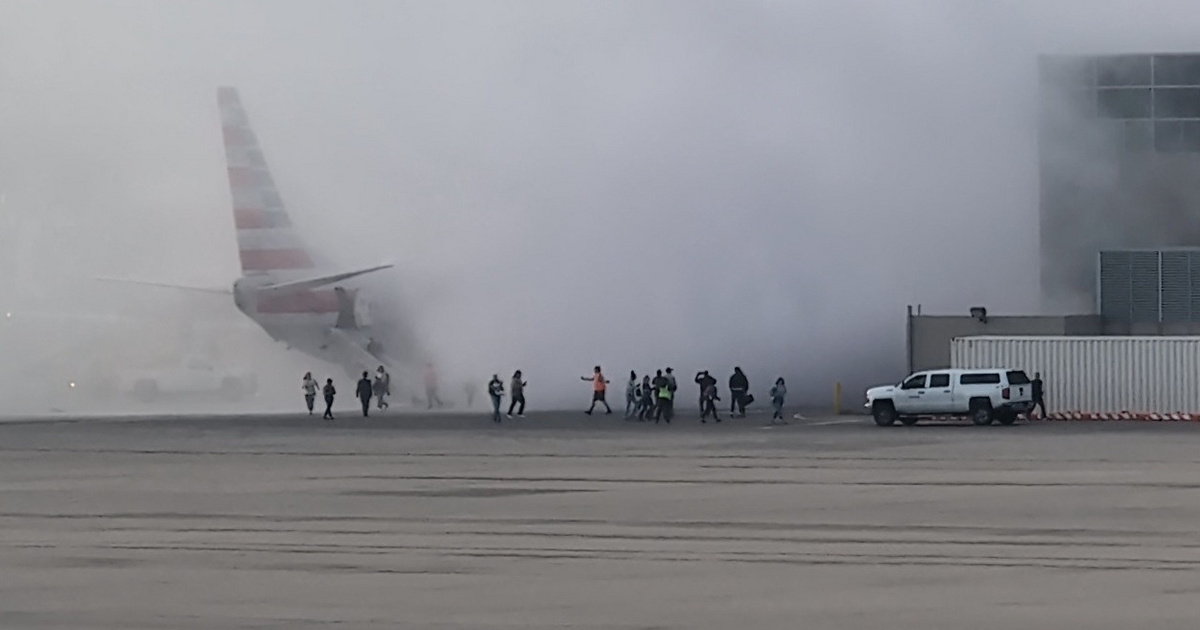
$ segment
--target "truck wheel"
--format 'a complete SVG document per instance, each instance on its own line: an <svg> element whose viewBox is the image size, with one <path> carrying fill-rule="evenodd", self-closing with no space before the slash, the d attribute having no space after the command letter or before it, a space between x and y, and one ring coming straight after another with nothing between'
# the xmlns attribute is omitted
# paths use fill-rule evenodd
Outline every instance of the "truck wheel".
<svg viewBox="0 0 1200 630"><path fill-rule="evenodd" d="M980 426L986 426L992 424L993 420L993 412L989 401L972 401L970 405L970 416L973 423Z"/></svg>
<svg viewBox="0 0 1200 630"><path fill-rule="evenodd" d="M898 419L903 425L907 426L911 426L916 425L919 419L917 416L902 416Z"/></svg>
<svg viewBox="0 0 1200 630"><path fill-rule="evenodd" d="M1008 409L997 412L997 419L1001 425L1013 425L1018 418L1017 413Z"/></svg>
<svg viewBox="0 0 1200 630"><path fill-rule="evenodd" d="M891 426L897 421L897 415L893 405L890 401L875 403L872 408L872 412L875 423L879 426L884 427Z"/></svg>
<svg viewBox="0 0 1200 630"><path fill-rule="evenodd" d="M140 379L134 385L133 392L136 397L143 402L152 402L158 398L158 389L156 381L149 379Z"/></svg>

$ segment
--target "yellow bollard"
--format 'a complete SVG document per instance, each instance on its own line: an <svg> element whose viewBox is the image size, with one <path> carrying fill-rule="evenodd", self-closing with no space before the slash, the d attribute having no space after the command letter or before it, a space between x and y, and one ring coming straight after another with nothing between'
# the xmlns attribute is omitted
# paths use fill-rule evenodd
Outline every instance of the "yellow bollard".
<svg viewBox="0 0 1200 630"><path fill-rule="evenodd" d="M833 415L841 415L842 412L841 407L842 395L841 391L842 387L840 382L835 382L834 387Z"/></svg>

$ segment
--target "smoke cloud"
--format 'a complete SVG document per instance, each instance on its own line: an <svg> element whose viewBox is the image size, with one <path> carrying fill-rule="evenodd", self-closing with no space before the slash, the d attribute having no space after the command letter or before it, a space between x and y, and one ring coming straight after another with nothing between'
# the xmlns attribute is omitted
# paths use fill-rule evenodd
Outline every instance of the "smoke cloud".
<svg viewBox="0 0 1200 630"><path fill-rule="evenodd" d="M0 8L0 186L6 239L39 245L5 250L11 308L138 315L157 323L109 339L164 338L178 355L199 335L230 345L222 359L252 365L288 405L304 369L341 376L257 334L220 298L169 295L93 282L92 276L118 276L226 287L239 275L215 98L217 85L237 86L294 222L312 248L344 266L396 261L397 271L364 282L384 320L401 313L440 368L448 390L523 368L538 407L585 403L588 387L577 379L601 363L612 380L670 365L685 378L704 368L723 378L740 364L758 392L783 375L798 401L826 405L835 380L851 389L898 378L904 366L904 306L953 314L981 304L998 313L1034 313L1038 308L1037 54L1188 50L1200 12L1194 1L1092 3L1085 0L740 2L160 2L6 2ZM61 337L60 360L82 367L99 350L84 324L44 332ZM142 350L95 366L95 371L147 361ZM23 335L4 346L34 352L40 342Z"/></svg>

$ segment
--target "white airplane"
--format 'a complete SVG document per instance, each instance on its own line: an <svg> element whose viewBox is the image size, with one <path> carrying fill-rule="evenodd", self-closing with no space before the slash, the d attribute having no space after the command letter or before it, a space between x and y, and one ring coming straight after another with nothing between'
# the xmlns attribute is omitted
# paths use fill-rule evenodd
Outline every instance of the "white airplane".
<svg viewBox="0 0 1200 630"><path fill-rule="evenodd" d="M396 366L396 358L385 354L382 338L403 338L394 331L374 330L367 318L366 306L357 289L340 286L343 281L392 267L391 263L350 270L333 270L319 260L296 234L235 88L223 86L217 90L242 275L228 289L197 287L126 279L104 278L100 279L232 295L235 306L275 340L318 359L343 367L352 376L380 365Z"/></svg>

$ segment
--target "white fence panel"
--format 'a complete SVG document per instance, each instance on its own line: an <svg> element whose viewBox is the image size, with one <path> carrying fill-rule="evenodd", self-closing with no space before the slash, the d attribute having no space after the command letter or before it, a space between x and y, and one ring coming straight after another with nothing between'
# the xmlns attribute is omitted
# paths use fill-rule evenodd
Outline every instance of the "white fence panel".
<svg viewBox="0 0 1200 630"><path fill-rule="evenodd" d="M1027 371L1030 378L1040 371L1044 382L1046 403L1052 412L1117 413L1200 413L1200 337L962 337L952 341L951 362L953 368L1013 368Z"/></svg>

